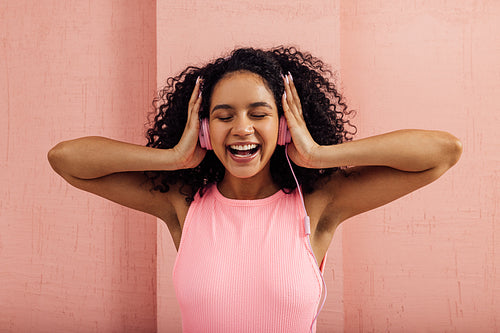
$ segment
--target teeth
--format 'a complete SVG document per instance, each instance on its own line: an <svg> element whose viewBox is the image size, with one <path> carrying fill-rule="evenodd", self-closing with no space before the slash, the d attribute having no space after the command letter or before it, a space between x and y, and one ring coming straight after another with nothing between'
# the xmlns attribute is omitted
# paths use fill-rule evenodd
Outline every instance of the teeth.
<svg viewBox="0 0 500 333"><path fill-rule="evenodd" d="M248 144L246 145L230 145L230 148L235 150L242 151L249 150L253 149L257 147L257 144Z"/></svg>

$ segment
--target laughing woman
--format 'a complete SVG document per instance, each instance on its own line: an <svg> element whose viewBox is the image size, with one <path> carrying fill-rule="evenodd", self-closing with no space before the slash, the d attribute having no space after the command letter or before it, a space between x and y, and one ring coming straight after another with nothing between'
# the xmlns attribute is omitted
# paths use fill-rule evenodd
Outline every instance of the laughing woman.
<svg viewBox="0 0 500 333"><path fill-rule="evenodd" d="M152 126L147 133L148 143L146 147L99 137L86 137L60 143L50 150L48 157L53 169L72 185L128 207L154 215L166 223L178 252L173 273L176 296L181 306L183 332L313 332L324 285L322 274L325 256L337 226L351 217L390 202L436 180L459 160L462 149L460 141L448 132L423 130L402 130L353 141L351 136L355 131L348 118L349 112L334 84L329 81L331 74L319 59L291 48L280 47L271 50L239 49L202 67L189 67L176 77L170 78L154 102L156 113Z"/></svg>

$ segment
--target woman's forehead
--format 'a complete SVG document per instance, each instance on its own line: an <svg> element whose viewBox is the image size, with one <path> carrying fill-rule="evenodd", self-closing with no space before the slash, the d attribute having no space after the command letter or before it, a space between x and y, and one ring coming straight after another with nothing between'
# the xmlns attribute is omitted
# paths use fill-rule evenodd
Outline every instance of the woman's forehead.
<svg viewBox="0 0 500 333"><path fill-rule="evenodd" d="M268 87L263 78L257 74L246 71L242 71L238 72L232 72L222 78L214 87L211 98L211 109L215 104L222 103L253 103L262 101L275 103L273 93Z"/></svg>

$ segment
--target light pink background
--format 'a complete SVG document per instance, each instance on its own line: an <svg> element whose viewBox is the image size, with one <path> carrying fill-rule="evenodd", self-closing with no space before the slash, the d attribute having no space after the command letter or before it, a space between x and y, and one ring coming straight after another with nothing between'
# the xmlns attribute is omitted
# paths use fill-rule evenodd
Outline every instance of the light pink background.
<svg viewBox="0 0 500 333"><path fill-rule="evenodd" d="M447 130L459 137L464 143L464 152L459 163L435 183L387 206L359 216L345 224L343 232L345 331L438 332L500 332L500 222L499 210L500 142L498 138L500 95L500 1L382 1L341 1L341 69L344 86L352 107L359 110L360 137L401 128L422 128Z"/></svg>
<svg viewBox="0 0 500 333"><path fill-rule="evenodd" d="M101 135L142 144L145 118L156 83L155 1L135 1L125 4L121 1L47 1L9 0L0 2L0 150L0 332L154 332L156 328L156 219L122 207L71 187L51 170L46 157L48 150L59 141L86 135Z"/></svg>
<svg viewBox="0 0 500 333"><path fill-rule="evenodd" d="M500 93L500 2L483 0L443 1L283 1L147 1L127 2L107 0L84 2L72 0L66 2L11 0L0 2L0 332L175 332L180 330L180 317L170 277L176 252L165 225L151 217L118 206L69 186L50 169L45 153L59 141L85 135L100 135L142 144L146 117L155 88L189 64L199 64L236 46L296 45L326 60L338 73L339 83L351 107L357 111L358 138L401 128L421 128L449 130L465 143L461 162L435 183L389 205L353 218L337 231L329 253L325 276L330 294L318 322L318 332L496 332L500 331L500 253L498 205L500 146L498 136Z"/></svg>

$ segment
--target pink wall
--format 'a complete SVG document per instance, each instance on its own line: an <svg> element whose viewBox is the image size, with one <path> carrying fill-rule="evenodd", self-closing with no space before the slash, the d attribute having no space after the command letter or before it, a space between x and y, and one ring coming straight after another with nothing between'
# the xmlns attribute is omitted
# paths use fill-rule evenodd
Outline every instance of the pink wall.
<svg viewBox="0 0 500 333"><path fill-rule="evenodd" d="M318 332L419 331L496 332L500 330L500 279L496 273L500 265L498 210L499 141L497 137L500 65L500 3L486 0L465 0L458 6L448 1L283 1L159 1L121 2L110 0L81 3L73 0L56 5L49 1L6 0L0 3L0 232L0 332L172 332L180 329L180 317L170 277L176 252L165 225L151 217L118 206L70 187L51 170L45 158L49 148L59 141L85 135L100 135L143 144L143 126L155 88L189 64L198 64L236 46L294 44L317 55L342 73L342 87L351 107L358 111L359 137L407 127L445 129L463 140L465 151L459 164L435 183L389 205L350 220L337 232L329 252L325 275L329 291L327 303L319 319Z"/></svg>
<svg viewBox="0 0 500 333"><path fill-rule="evenodd" d="M171 0L158 2L157 14L158 62L158 81L161 85L168 76L175 75L189 64L202 64L213 57L217 57L237 46L246 46L269 47L281 44L296 45L317 55L337 69L340 62L339 43L339 1L309 0L284 0L274 1L258 0L194 1L184 2ZM165 225L158 223L158 332L178 332L181 326L179 309L173 289L171 273L176 254L175 248ZM318 321L318 332L331 332L333 327L337 331L343 331L342 284L342 271L341 238L339 233L330 251L326 268L326 278L328 285L328 301Z"/></svg>
<svg viewBox="0 0 500 333"><path fill-rule="evenodd" d="M59 141L85 135L103 135L143 144L144 120L156 85L155 30L155 1L140 1L124 3L120 1L44 1L8 0L0 2L0 196L0 332L153 332L155 328L156 308L155 295L156 269L155 265L156 219L120 207L71 187L50 169L46 156L48 150Z"/></svg>
<svg viewBox="0 0 500 333"><path fill-rule="evenodd" d="M360 137L406 127L441 129L452 132L464 142L464 152L459 163L435 183L387 206L360 216L346 223L343 230L345 325L345 332L500 332L500 274L499 208L500 143L498 138L500 89L500 1L391 1L343 1L341 8L341 60L343 83L352 108L357 109Z"/></svg>

